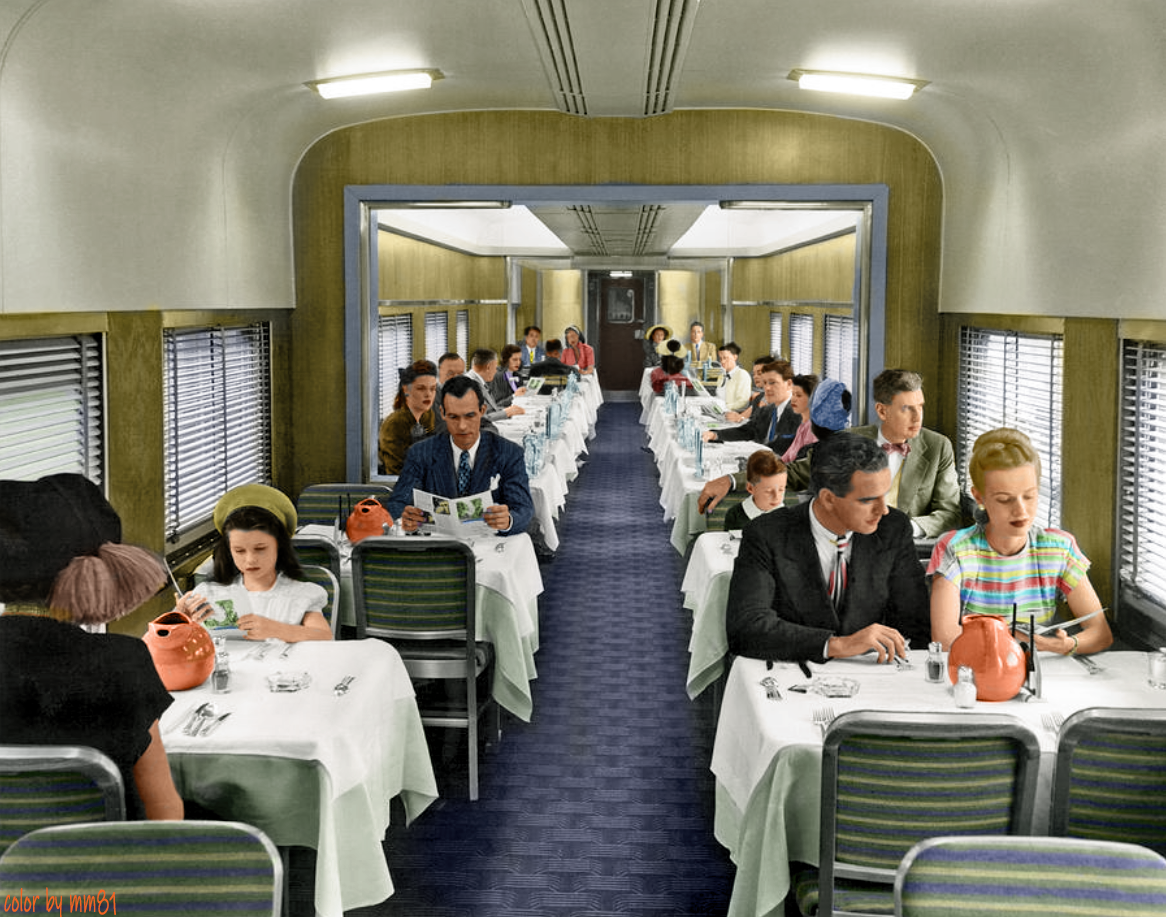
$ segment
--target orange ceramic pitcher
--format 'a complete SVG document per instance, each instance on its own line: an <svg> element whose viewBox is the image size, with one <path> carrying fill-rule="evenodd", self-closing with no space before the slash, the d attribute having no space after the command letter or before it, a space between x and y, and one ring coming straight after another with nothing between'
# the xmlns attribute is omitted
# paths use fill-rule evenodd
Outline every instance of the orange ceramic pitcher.
<svg viewBox="0 0 1166 917"><path fill-rule="evenodd" d="M147 632L142 638L148 647L163 684L170 691L186 690L203 684L215 667L215 649L213 641L207 629L182 612L175 610L160 616L149 623Z"/></svg>
<svg viewBox="0 0 1166 917"><path fill-rule="evenodd" d="M962 618L962 632L951 644L948 661L949 679L955 683L960 666L969 666L974 672L978 701L1002 701L1011 699L1018 693L1025 680L1027 672L1026 657L1021 647L1011 634L1005 621L996 615L969 614Z"/></svg>

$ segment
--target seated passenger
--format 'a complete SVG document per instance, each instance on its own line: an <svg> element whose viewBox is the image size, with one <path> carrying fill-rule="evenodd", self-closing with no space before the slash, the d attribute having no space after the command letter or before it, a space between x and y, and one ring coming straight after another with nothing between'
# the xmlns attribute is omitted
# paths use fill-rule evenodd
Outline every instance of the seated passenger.
<svg viewBox="0 0 1166 917"><path fill-rule="evenodd" d="M761 378L764 366L776 361L773 356L767 354L756 358L753 362L752 369L752 384L751 395L747 406L741 411L728 411L725 418L731 422L736 423L750 418L753 412L765 404L765 393Z"/></svg>
<svg viewBox="0 0 1166 917"><path fill-rule="evenodd" d="M176 599L176 609L209 626L237 626L248 639L260 641L275 637L286 642L333 639L330 626L322 612L328 597L322 586L301 580L300 563L290 540L298 522L295 507L283 493L266 485L248 484L229 490L216 504L212 518L220 537L214 549L212 579Z"/></svg>
<svg viewBox="0 0 1166 917"><path fill-rule="evenodd" d="M762 380L765 391L765 403L760 410L755 410L749 420L741 426L705 431L702 435L706 441L719 442L748 441L765 444L779 454L784 453L791 443L801 422L800 417L789 408L793 374L792 368L788 361L778 360L763 367Z"/></svg>
<svg viewBox="0 0 1166 917"><path fill-rule="evenodd" d="M560 358L562 354L562 344L559 339L553 338L546 342L546 358L532 366L529 373L529 377L548 376L558 376L579 375L579 370L575 367L566 365Z"/></svg>
<svg viewBox="0 0 1166 917"><path fill-rule="evenodd" d="M57 474L34 481L0 481L0 601L6 604L0 620L0 744L77 745L93 747L110 757L122 773L128 818L182 820L184 807L174 785L159 729L159 718L172 702L143 640L123 634L87 633L78 625L106 625L139 607L166 584L167 574L159 559L145 549L121 543L121 520L95 485L78 474Z"/></svg>
<svg viewBox="0 0 1166 917"><path fill-rule="evenodd" d="M527 394L523 384L522 365L522 350L518 345L508 344L502 348L499 358L499 369L489 384L490 392L496 403L501 403L507 399ZM540 346L537 351L543 352Z"/></svg>
<svg viewBox="0 0 1166 917"><path fill-rule="evenodd" d="M562 362L569 366L577 367L580 373L587 375L594 373L595 369L595 358L593 348L586 343L581 330L576 326L572 325L565 328L564 337L566 346L562 353Z"/></svg>
<svg viewBox="0 0 1166 917"><path fill-rule="evenodd" d="M403 465L405 454L410 446L434 434L440 423L434 405L437 389L437 369L431 361L420 360L400 370L399 390L393 403L394 411L383 420L378 435L378 447L379 469L382 474L397 475Z"/></svg>
<svg viewBox="0 0 1166 917"><path fill-rule="evenodd" d="M738 412L748 408L751 392L751 376L737 363L741 348L734 342L727 342L720 350L718 354L723 373L715 391L716 396L724 401L727 410Z"/></svg>
<svg viewBox="0 0 1166 917"><path fill-rule="evenodd" d="M644 351L644 359L643 364L644 368L653 368L660 365L660 359L667 351L665 344L671 336L671 331L667 326L658 324L648 328L643 337L642 344Z"/></svg>
<svg viewBox="0 0 1166 917"><path fill-rule="evenodd" d="M520 366L523 372L531 366L545 358L545 349L540 345L541 335L541 330L538 326L530 325L524 329L522 341L517 344L520 356ZM502 365L508 366L504 355ZM505 347L503 353L507 352Z"/></svg>
<svg viewBox="0 0 1166 917"><path fill-rule="evenodd" d="M746 527L730 583L726 621L729 648L732 653L767 660L823 662L830 658L859 656L874 650L877 662L886 663L906 653L908 639L920 647L928 641L926 588L906 515L886 506L886 495L892 483L886 455L872 439L840 432L816 445L812 454L811 479L812 501L761 516Z"/></svg>
<svg viewBox="0 0 1166 917"><path fill-rule="evenodd" d="M962 630L960 622L963 613L986 613L1011 617L1015 604L1018 621L1025 622L1034 614L1037 625L1053 621L1058 595L1063 596L1073 617L1082 617L1102 608L1088 577L1089 562L1068 532L1038 527L1034 522L1039 504L1040 458L1028 437L1015 429L1001 428L984 433L976 440L969 465L973 496L987 515L987 521L943 535L935 546L927 572L933 575L930 609L933 638L947 649ZM1094 653L1108 648L1113 636L1103 614L1082 623L1080 635L1068 635L1065 628L1036 639L1037 649L1067 655Z"/></svg>
<svg viewBox="0 0 1166 917"><path fill-rule="evenodd" d="M811 413L811 400L818 381L817 374L799 374L794 376L791 397L791 409L803 419L795 434L793 442L781 457L783 462L788 463L795 461L805 447L817 442L818 438L813 429Z"/></svg>
<svg viewBox="0 0 1166 917"><path fill-rule="evenodd" d="M779 508L783 505L787 476L784 465L769 448L758 450L750 455L746 468L748 497L740 503L730 508L725 515L724 524L725 531L732 531L744 528L745 524L759 516Z"/></svg>
<svg viewBox="0 0 1166 917"><path fill-rule="evenodd" d="M663 394L668 381L674 382L679 388L693 389L692 381L684 373L684 361L679 357L672 353L661 356L661 364L650 372L649 378L651 387L656 394Z"/></svg>

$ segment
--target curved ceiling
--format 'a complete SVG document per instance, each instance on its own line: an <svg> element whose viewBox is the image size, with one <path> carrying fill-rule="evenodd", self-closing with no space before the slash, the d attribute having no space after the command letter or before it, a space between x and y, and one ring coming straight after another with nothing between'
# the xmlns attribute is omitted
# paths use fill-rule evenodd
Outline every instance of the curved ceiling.
<svg viewBox="0 0 1166 917"><path fill-rule="evenodd" d="M290 184L299 157L322 134L367 120L421 113L501 109L556 109L585 116L643 117L686 107L791 109L876 121L909 131L932 149L945 180L943 308L969 311L1053 305L1063 314L1104 314L1100 301L1138 315L1166 281L1161 251L1166 242L1166 104L1162 98L1166 4L1153 0L1101 4L1079 0L841 0L812 4L787 0L342 0L326 4L296 0L0 0L0 29L6 33L0 64L0 311L20 310L78 294L57 279L82 246L97 271L86 292L98 302L156 302L183 308L182 289L198 304L269 305L291 303ZM792 68L871 72L930 80L915 99L897 102L807 93L786 78ZM303 83L343 74L434 67L445 74L432 89L361 99L325 102Z"/></svg>

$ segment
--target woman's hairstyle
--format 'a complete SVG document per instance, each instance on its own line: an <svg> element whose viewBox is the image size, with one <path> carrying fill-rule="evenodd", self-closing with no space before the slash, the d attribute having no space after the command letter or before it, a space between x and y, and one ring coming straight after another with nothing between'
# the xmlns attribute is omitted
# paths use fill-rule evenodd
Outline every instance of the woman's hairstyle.
<svg viewBox="0 0 1166 917"><path fill-rule="evenodd" d="M969 465L969 475L975 488L982 493L984 489L984 473L989 470L1010 469L1031 464L1034 468L1038 485L1041 477L1041 465L1039 455L1026 434L1013 428L999 428L982 433L975 442Z"/></svg>
<svg viewBox="0 0 1166 917"><path fill-rule="evenodd" d="M405 387L410 385L420 376L432 376L436 378L438 374L436 366L430 360L417 360L412 365L399 369L399 387L393 403L393 409L398 410L404 407L406 402Z"/></svg>
<svg viewBox="0 0 1166 917"><path fill-rule="evenodd" d="M567 332L574 331L578 338L578 343L585 343L586 340L582 331L578 326L572 325L568 325L564 332L564 338L566 338Z"/></svg>
<svg viewBox="0 0 1166 917"><path fill-rule="evenodd" d="M682 372L684 367L684 360L673 353L662 355L660 367L669 375L676 375Z"/></svg>
<svg viewBox="0 0 1166 917"><path fill-rule="evenodd" d="M817 374L798 374L793 377L792 383L803 391L807 398L811 397L819 381Z"/></svg>
<svg viewBox="0 0 1166 917"><path fill-rule="evenodd" d="M240 573L234 561L230 546L230 532L235 531L259 531L270 535L275 538L277 546L276 570L293 579L302 579L302 572L300 562L291 542L291 537L283 521L268 510L255 506L243 506L232 512L227 518L222 528L222 533L213 553L213 577L216 582L226 585L231 584Z"/></svg>
<svg viewBox="0 0 1166 917"><path fill-rule="evenodd" d="M515 344L507 344L502 349L500 353L499 364L499 369L503 371L507 369L511 357L522 352L520 347Z"/></svg>
<svg viewBox="0 0 1166 917"><path fill-rule="evenodd" d="M746 481L754 484L763 477L769 477L788 471L785 465L770 448L754 451L749 457L746 467Z"/></svg>

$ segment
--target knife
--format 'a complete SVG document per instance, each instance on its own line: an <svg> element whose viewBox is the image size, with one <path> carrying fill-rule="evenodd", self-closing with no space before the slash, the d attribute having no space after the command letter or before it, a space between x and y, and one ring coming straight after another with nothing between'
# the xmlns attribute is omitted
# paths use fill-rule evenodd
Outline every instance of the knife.
<svg viewBox="0 0 1166 917"><path fill-rule="evenodd" d="M200 737L207 737L221 725L232 713L228 712L222 714L217 717L210 720L208 722L197 735Z"/></svg>

